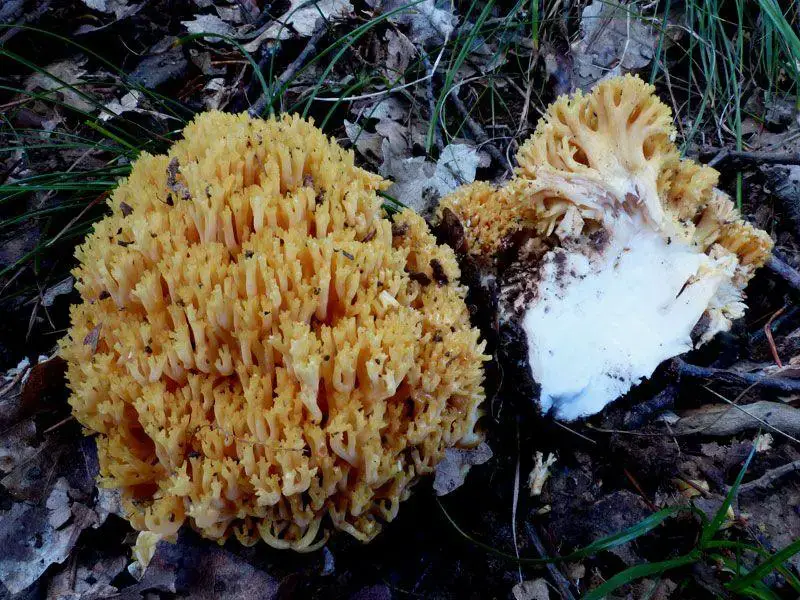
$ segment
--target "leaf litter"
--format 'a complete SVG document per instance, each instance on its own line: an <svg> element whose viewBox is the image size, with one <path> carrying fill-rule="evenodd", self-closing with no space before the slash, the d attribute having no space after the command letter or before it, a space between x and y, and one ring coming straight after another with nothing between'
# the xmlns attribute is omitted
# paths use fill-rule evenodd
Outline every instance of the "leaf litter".
<svg viewBox="0 0 800 600"><path fill-rule="evenodd" d="M58 360L35 360L52 347L52 328L43 316L35 316L31 347L12 329L0 341L0 357L8 369L0 384L0 537L7 551L0 559L0 579L10 594L78 599L176 594L187 597L395 597L394 585L425 596L464 597L480 592L529 598L546 597L543 572L525 568L519 584L518 567L475 552L447 525L426 490L418 490L405 515L369 548L358 548L334 539L320 555L297 560L262 550L211 546L185 531L174 546L161 541L140 581L130 576L131 542L113 497L96 489L94 445L68 416ZM535 122L538 110L555 95L619 72L650 74L662 16L639 4L595 2L545 17L560 24L534 44L529 23L515 23L504 10L493 9L488 20L501 34L482 32L468 40L477 15L460 13L458 5L425 0L395 14L356 43L326 75L311 111L319 124L336 105L327 129L356 151L358 161L394 181L388 193L430 216L440 197L465 182L502 177L505 168L483 150L485 143L467 130L450 97L457 92L491 141L510 157ZM549 553L561 553L633 523L657 508L695 502L706 511L717 507L754 441L760 447L727 527L737 535L751 535L770 552L780 549L800 535L798 475L782 469L800 459L791 439L761 426L736 409L705 432L678 436L693 408L721 401L696 382L682 381L679 394L633 431L624 432L633 410L625 401L588 426L572 432L545 426L534 435L522 433L520 464L538 494L520 493L517 511L520 555L536 556L527 527L539 532ZM260 66L276 64L276 77L322 26L327 33L311 58L366 21L404 6L395 0L286 2L268 6L251 1L197 0L167 25L158 18L159 3L112 0L76 0L80 16L63 22L87 44L113 44L130 79L145 88L178 98L196 110L214 107L243 110L262 92L240 53L226 41L212 37L183 45L176 41L190 33L216 33L239 40ZM526 413L501 394L487 408L492 423L486 447L448 455L430 484L459 524L496 548L511 550L510 491L517 454L513 412ZM49 94L67 107L10 97L23 108L10 119L38 130L38 140L57 139L62 131L86 133L70 109L86 112L110 127L169 122L147 94L126 87L102 65L78 52L45 57L45 67L60 79L101 101L96 104L41 73L15 77L16 85L30 92ZM773 204L765 189L773 190L784 208L800 204L790 165L752 169L745 173L762 206L756 218L775 222L774 235L795 266L798 249L789 210ZM643 539L562 568L575 597L594 578L615 573L615 565L658 559L674 540L658 530ZM790 108L769 101L749 112L770 114L764 121L742 124L749 145L756 149L792 148L798 125ZM72 282L64 272L45 277L32 295L8 305L8 327L27 320L34 297L63 325ZM53 170L54 161L72 162L85 150L42 153L20 150L0 160L0 182ZM302 64L280 105L300 110L328 65L331 55ZM2 241L3 264L12 264L35 248L49 224L34 219ZM794 432L796 397L752 390L736 403L745 406L768 400L776 411L763 419ZM752 292L754 321L793 300L791 289L767 276ZM786 365L798 365L797 318L776 324L775 341ZM775 374L766 343L747 333L734 333L757 359L742 372ZM634 596L678 597L671 579L632 588ZM442 143L426 151L433 105L442 94L446 102L434 130ZM442 89L456 53L468 43L468 58L453 71L455 91ZM730 349L722 343L705 355L735 369ZM694 524L681 521L674 530L684 527L691 538ZM519 75L508 73L515 60L524 66ZM123 37L130 50L105 36ZM756 332L764 320L746 326ZM713 388L729 392L724 382Z"/></svg>

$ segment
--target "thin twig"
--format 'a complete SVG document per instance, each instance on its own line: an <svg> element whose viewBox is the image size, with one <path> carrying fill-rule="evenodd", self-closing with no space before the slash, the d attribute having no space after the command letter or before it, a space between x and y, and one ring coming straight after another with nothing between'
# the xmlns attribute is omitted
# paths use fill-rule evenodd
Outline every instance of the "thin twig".
<svg viewBox="0 0 800 600"><path fill-rule="evenodd" d="M441 52L436 60L436 64L432 65L429 57L420 44L418 50L422 58L423 64L426 70L426 98L428 106L429 119L433 120L435 113L435 105L436 103L433 86L434 75L441 57ZM442 133L437 121L434 124L434 142L437 149L441 152L444 147Z"/></svg>
<svg viewBox="0 0 800 600"><path fill-rule="evenodd" d="M800 165L800 153L758 152L732 150L730 149L716 150L712 159L708 162L708 166L713 167L717 167L721 164L728 166L731 164L779 164ZM706 155L712 154L712 152L702 153Z"/></svg>
<svg viewBox="0 0 800 600"><path fill-rule="evenodd" d="M260 116L269 103L271 106L273 99L272 94L274 90L280 90L290 81L305 64L311 55L316 54L318 44L327 32L327 29L324 21L320 19L317 29L308 41L305 47L293 62L291 62L281 76L276 80L275 85L270 85L269 97L266 92L261 95L247 112L252 116Z"/></svg>
<svg viewBox="0 0 800 600"><path fill-rule="evenodd" d="M465 125L475 139L499 165L505 168L511 167L507 162L506 157L488 140L490 139L483 128L470 116L469 111L464 103L458 96L458 90L456 90L448 96L453 103L456 109L464 120Z"/></svg>
<svg viewBox="0 0 800 600"><path fill-rule="evenodd" d="M757 489L765 489L771 487L778 479L795 472L800 471L800 460L798 460L770 470L760 477L754 480L740 486L739 493L745 493Z"/></svg>
<svg viewBox="0 0 800 600"><path fill-rule="evenodd" d="M800 433L800 410L785 404L775 402L761 401L745 405L738 405L709 389L710 392L728 403L728 405L713 405L684 413L674 425L675 433L681 436L698 434L712 436L725 437L764 427L781 435L795 443L800 443L797 437Z"/></svg>
<svg viewBox="0 0 800 600"><path fill-rule="evenodd" d="M422 55L429 60L426 64L427 74L422 77L398 86L393 84L389 87L385 89L363 94L340 97L336 96L328 97L316 96L314 100L320 102L347 102L375 98L397 92L427 81L428 85L432 87L430 83L436 72L445 50L449 38L445 35L445 40L441 49L432 66L426 53Z"/></svg>
<svg viewBox="0 0 800 600"><path fill-rule="evenodd" d="M654 503L648 498L641 486L634 476L629 472L627 468L622 468L625 475L630 482L650 509L654 511L654 512L658 510Z"/></svg>
<svg viewBox="0 0 800 600"><path fill-rule="evenodd" d="M673 406L678 394L678 386L673 383L668 385L656 395L649 399L633 406L626 415L623 423L631 430L639 429L659 414Z"/></svg>
<svg viewBox="0 0 800 600"><path fill-rule="evenodd" d="M800 392L800 380L786 377L757 375L748 373L741 373L719 368L705 367L690 364L676 357L672 362L674 370L682 377L713 380L733 385L748 385L781 392Z"/></svg>
<svg viewBox="0 0 800 600"><path fill-rule="evenodd" d="M772 353L774 360L779 368L784 368L778 352L771 330L771 326L775 318L781 315L786 309L786 305L773 314L766 323L763 329Z"/></svg>
<svg viewBox="0 0 800 600"><path fill-rule="evenodd" d="M558 568L554 563L548 563L547 568L563 600L576 600L570 589L570 582L567 578ZM527 533L540 557L545 559L550 557L545 549L544 545L535 528L531 523L527 522L525 524Z"/></svg>
<svg viewBox="0 0 800 600"><path fill-rule="evenodd" d="M800 272L799 272L777 256L774 253L767 261L766 266L773 272L780 277L791 287L796 291L800 291Z"/></svg>
<svg viewBox="0 0 800 600"><path fill-rule="evenodd" d="M519 422L517 420L516 428L517 456L513 488L512 505L512 518L511 525L514 549L518 561L520 557L517 535L517 514L520 486L520 445ZM521 563L517 562L518 570L519 583L523 582Z"/></svg>
<svg viewBox="0 0 800 600"><path fill-rule="evenodd" d="M800 312L800 306L792 305L787 307L786 311L771 324L769 330L773 335L784 325L795 318ZM752 346L762 343L766 338L766 331L762 328L753 333L750 337L749 344Z"/></svg>

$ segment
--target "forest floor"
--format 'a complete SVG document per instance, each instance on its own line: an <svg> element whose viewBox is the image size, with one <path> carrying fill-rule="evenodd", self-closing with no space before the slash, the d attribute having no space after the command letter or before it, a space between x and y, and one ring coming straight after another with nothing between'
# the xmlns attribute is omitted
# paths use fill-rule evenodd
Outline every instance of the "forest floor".
<svg viewBox="0 0 800 600"><path fill-rule="evenodd" d="M73 0L5 0L0 9L0 409L0 598L398 598L578 598L623 572L616 597L663 599L720 597L797 598L800 588L800 370L800 122L797 97L800 9L793 3L706 0L635 2L364 0ZM74 247L102 214L108 193L141 151L161 152L195 113L210 109L259 114L297 112L310 117L344 146L354 148L359 164L394 181L388 193L426 215L446 192L476 179L504 182L513 171L515 150L532 132L547 104L561 94L624 71L651 81L674 111L681 150L721 171L721 187L735 198L747 219L770 233L776 244L775 259L749 284L747 317L698 351L662 366L651 379L596 417L567 425L532 418L506 391L492 395L485 423L492 459L473 468L461 488L437 498L429 482L421 483L380 537L366 547L341 534L308 556L230 542L221 547L185 530L176 544L161 543L144 576L129 569L134 532L119 514L112 495L95 489L96 450L69 413L62 361L53 353L68 324L68 306L78 298L70 275ZM534 495L528 477L550 475Z"/></svg>

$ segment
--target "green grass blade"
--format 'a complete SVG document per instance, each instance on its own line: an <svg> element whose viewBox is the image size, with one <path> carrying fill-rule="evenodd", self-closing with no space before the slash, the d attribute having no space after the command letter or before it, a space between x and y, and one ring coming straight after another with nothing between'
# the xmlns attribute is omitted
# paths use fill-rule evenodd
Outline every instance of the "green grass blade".
<svg viewBox="0 0 800 600"><path fill-rule="evenodd" d="M457 72L471 51L473 42L481 30L481 28L488 17L494 5L494 0L489 0L479 15L466 40L453 63L447 72L443 86L436 104L434 108L434 113L431 117L426 138L426 152L430 152L434 144L436 127L442 110L447 97L452 91L454 78Z"/></svg>
<svg viewBox="0 0 800 600"><path fill-rule="evenodd" d="M676 506L663 509L644 519L638 523L626 529L596 541L567 555L541 559L518 557L514 554L506 553L478 540L463 530L453 519L445 509L442 502L437 499L440 507L446 518L459 534L472 543L496 555L521 564L539 565L557 562L578 560L624 544L644 535L658 526L667 519L682 512L695 512L694 507Z"/></svg>
<svg viewBox="0 0 800 600"><path fill-rule="evenodd" d="M600 600L605 597L611 592L623 586L639 579L655 575L659 575L671 570L686 566L699 561L701 556L700 552L696 550L688 554L677 558L658 562L648 563L633 566L615 575L596 588L592 590L582 598L585 600Z"/></svg>
<svg viewBox="0 0 800 600"><path fill-rule="evenodd" d="M329 62L318 80L305 104L301 115L306 118L313 102L324 82L337 63L347 50L357 41L374 27L378 24L422 2L424 0L414 0L414 1L382 14L361 25L352 31L344 38L338 42L332 45L329 49L335 48L339 42L342 46ZM323 54L327 54L328 50L327 48Z"/></svg>
<svg viewBox="0 0 800 600"><path fill-rule="evenodd" d="M738 592L743 590L755 583L759 582L767 575L781 566L790 558L800 551L800 540L797 540L776 553L771 557L763 562L746 575L740 577L728 584L728 588L733 591Z"/></svg>
<svg viewBox="0 0 800 600"><path fill-rule="evenodd" d="M755 453L756 445L754 444L742 468L738 474L734 484L729 491L723 503L710 522L703 528L699 544L701 549L705 549L707 545L717 533L727 516L728 510L735 498L745 474Z"/></svg>
<svg viewBox="0 0 800 600"><path fill-rule="evenodd" d="M707 549L729 549L737 551L737 555L743 551L749 551L768 559L774 555L762 547L744 543L739 541L723 540L713 540L706 545ZM787 568L782 564L778 564L775 568L786 580L789 585L797 592L800 593L800 579L793 573L791 569Z"/></svg>
<svg viewBox="0 0 800 600"><path fill-rule="evenodd" d="M215 38L221 39L235 46L251 66L258 80L264 94L269 98L270 92L270 87L267 83L257 63L252 56L238 41L231 37L223 34L202 32L188 35L176 40L175 44L181 45L196 39Z"/></svg>

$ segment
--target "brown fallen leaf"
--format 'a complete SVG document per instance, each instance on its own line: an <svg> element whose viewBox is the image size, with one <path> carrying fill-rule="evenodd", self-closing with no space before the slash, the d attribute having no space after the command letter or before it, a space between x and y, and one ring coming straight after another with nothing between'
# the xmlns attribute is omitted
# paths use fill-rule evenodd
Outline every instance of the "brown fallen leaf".
<svg viewBox="0 0 800 600"><path fill-rule="evenodd" d="M483 441L479 446L473 449L467 449L449 448L445 450L445 457L436 467L433 488L437 495L441 496L450 493L462 485L471 466L483 464L493 456L491 448Z"/></svg>
<svg viewBox="0 0 800 600"><path fill-rule="evenodd" d="M95 354L99 340L100 333L102 324L98 324L86 335L83 341L83 345L89 345L91 348L92 354Z"/></svg>

